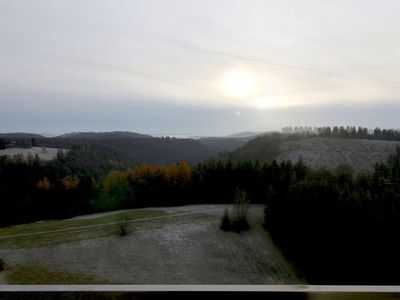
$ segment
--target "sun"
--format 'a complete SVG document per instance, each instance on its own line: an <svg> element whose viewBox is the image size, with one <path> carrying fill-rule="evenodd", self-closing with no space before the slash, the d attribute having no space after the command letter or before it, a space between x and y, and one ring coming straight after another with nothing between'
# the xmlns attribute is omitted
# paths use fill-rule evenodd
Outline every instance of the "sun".
<svg viewBox="0 0 400 300"><path fill-rule="evenodd" d="M241 71L236 71L230 73L226 75L222 82L222 88L224 92L230 96L238 98L242 98L250 96L254 93L255 89L255 84L254 80L251 75L245 72Z"/></svg>

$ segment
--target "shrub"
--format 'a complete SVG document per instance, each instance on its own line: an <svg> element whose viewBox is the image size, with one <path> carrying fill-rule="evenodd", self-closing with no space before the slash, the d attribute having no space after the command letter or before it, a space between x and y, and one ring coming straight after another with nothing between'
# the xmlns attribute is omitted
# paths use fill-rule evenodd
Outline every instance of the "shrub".
<svg viewBox="0 0 400 300"><path fill-rule="evenodd" d="M126 236L128 233L128 220L126 219L122 219L124 220L119 221L117 225L118 225L119 231L119 235L122 236Z"/></svg>
<svg viewBox="0 0 400 300"><path fill-rule="evenodd" d="M5 262L1 259L0 260L0 272L4 270L5 266Z"/></svg>
<svg viewBox="0 0 400 300"><path fill-rule="evenodd" d="M220 229L224 231L231 231L232 229L232 221L229 215L228 209L226 208L223 215L220 226Z"/></svg>
<svg viewBox="0 0 400 300"><path fill-rule="evenodd" d="M250 203L249 198L246 192L245 191L238 188L235 195L234 200L234 218L232 224L232 228L237 232L239 232L244 231L250 229L250 226L247 220L247 216L249 204Z"/></svg>

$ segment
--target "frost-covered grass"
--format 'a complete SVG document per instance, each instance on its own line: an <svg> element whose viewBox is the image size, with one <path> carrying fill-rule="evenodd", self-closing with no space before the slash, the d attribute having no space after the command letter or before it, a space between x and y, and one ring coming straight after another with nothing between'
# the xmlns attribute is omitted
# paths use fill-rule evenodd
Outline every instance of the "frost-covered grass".
<svg viewBox="0 0 400 300"><path fill-rule="evenodd" d="M35 155L38 155L40 159L45 160L51 160L57 157L57 152L60 150L67 151L64 149L41 147L33 147L31 148L9 148L2 150L0 150L0 155L14 156L15 155L20 154L25 158L26 158L30 155L35 158Z"/></svg>
<svg viewBox="0 0 400 300"><path fill-rule="evenodd" d="M279 161L284 160L289 160L295 163L301 157L305 163L313 169L326 168L332 170L343 164L351 166L357 172L364 172L373 170L375 163L386 161L387 157L395 150L396 145L400 143L395 141L370 140L352 139L316 137L285 142L280 145L280 153L275 159Z"/></svg>
<svg viewBox="0 0 400 300"><path fill-rule="evenodd" d="M25 224L1 228L0 229L0 239L5 236L11 235L31 233L39 233L44 231L67 230L71 230L82 227L99 225L117 222L122 218L128 221L143 218L150 218L168 215L167 213L159 210L149 210L134 209L130 210L122 211L118 213L103 214L97 218L83 218L60 220L56 220L40 221L35 223Z"/></svg>
<svg viewBox="0 0 400 300"><path fill-rule="evenodd" d="M9 284L97 284L104 283L93 277L83 274L70 272L65 270L50 270L42 266L36 265L21 265L23 266L18 266L9 270L7 274L6 279Z"/></svg>
<svg viewBox="0 0 400 300"><path fill-rule="evenodd" d="M135 284L300 284L305 282L290 263L285 259L268 234L262 227L264 217L262 205L250 205L248 217L250 230L239 234L232 232L224 232L219 229L220 219L226 205L193 205L175 208L140 209L100 215L96 218L79 218L66 221L56 221L18 226L15 232L36 233L30 236L5 238L0 240L0 256L7 262L6 283L32 283L35 277L36 270L43 270L44 275L38 279L42 283L112 283ZM131 216L128 235L121 238L118 234L117 223L94 227L88 226L102 224L114 220L118 222L125 215ZM54 229L64 228L65 231L41 234L37 234L48 225ZM88 224L83 230L67 229L77 225ZM16 229L8 228L9 232Z"/></svg>
<svg viewBox="0 0 400 300"><path fill-rule="evenodd" d="M32 247L56 245L61 243L112 235L116 233L116 224L122 219L129 223L138 220L142 220L166 216L169 214L159 210L139 210L131 210L121 211L117 213L101 214L96 218L90 217L86 218L82 217L74 219L64 220L52 220L14 226L4 228L0 228L0 247Z"/></svg>

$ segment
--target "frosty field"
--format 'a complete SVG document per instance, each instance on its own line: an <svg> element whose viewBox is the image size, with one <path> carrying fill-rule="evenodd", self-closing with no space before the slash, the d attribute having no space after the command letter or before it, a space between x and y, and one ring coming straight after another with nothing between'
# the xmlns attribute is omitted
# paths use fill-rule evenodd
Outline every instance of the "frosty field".
<svg viewBox="0 0 400 300"><path fill-rule="evenodd" d="M39 147L32 147L30 148L9 148L2 150L0 150L0 156L2 155L13 156L19 154L26 158L29 156L35 157L37 154L39 158L43 160L51 160L55 158L56 158L58 150L64 150L62 149L55 148Z"/></svg>
<svg viewBox="0 0 400 300"><path fill-rule="evenodd" d="M0 284L88 284L92 283L103 284L302 284L304 280L283 256L262 226L263 218L263 205L252 205L249 214L250 230L239 234L234 232L224 232L219 229L220 218L226 205L193 205L181 207L135 209L80 217L62 221L49 221L10 227L0 229L0 258L6 262L6 269L0 273ZM122 218L128 221L128 236L119 236L117 225Z"/></svg>

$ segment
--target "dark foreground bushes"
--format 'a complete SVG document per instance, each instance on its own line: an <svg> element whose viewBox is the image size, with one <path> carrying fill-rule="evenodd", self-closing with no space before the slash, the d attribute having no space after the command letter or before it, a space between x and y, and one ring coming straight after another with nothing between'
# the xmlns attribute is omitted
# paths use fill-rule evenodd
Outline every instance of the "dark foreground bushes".
<svg viewBox="0 0 400 300"><path fill-rule="evenodd" d="M224 212L223 216L221 220L220 229L224 231L231 231L232 229L232 221L230 216L229 213L228 209L225 209Z"/></svg>
<svg viewBox="0 0 400 300"><path fill-rule="evenodd" d="M270 190L267 196L267 205L265 211L265 225L275 240L292 260L301 268L310 284L400 284L400 239L400 162L400 149L398 148L395 154L391 155L386 164L377 164L374 174L355 176L347 169L340 170L335 174L326 171L312 172L303 180L291 184L287 190Z"/></svg>
<svg viewBox="0 0 400 300"><path fill-rule="evenodd" d="M0 258L0 272L4 270L5 266L5 262Z"/></svg>
<svg viewBox="0 0 400 300"><path fill-rule="evenodd" d="M248 197L246 192L237 188L236 193L234 198L233 209L233 214L232 218L229 214L228 209L225 209L220 225L220 229L224 231L234 231L238 233L245 231L250 229L250 226L248 222L247 216L248 212L248 208L250 201Z"/></svg>

